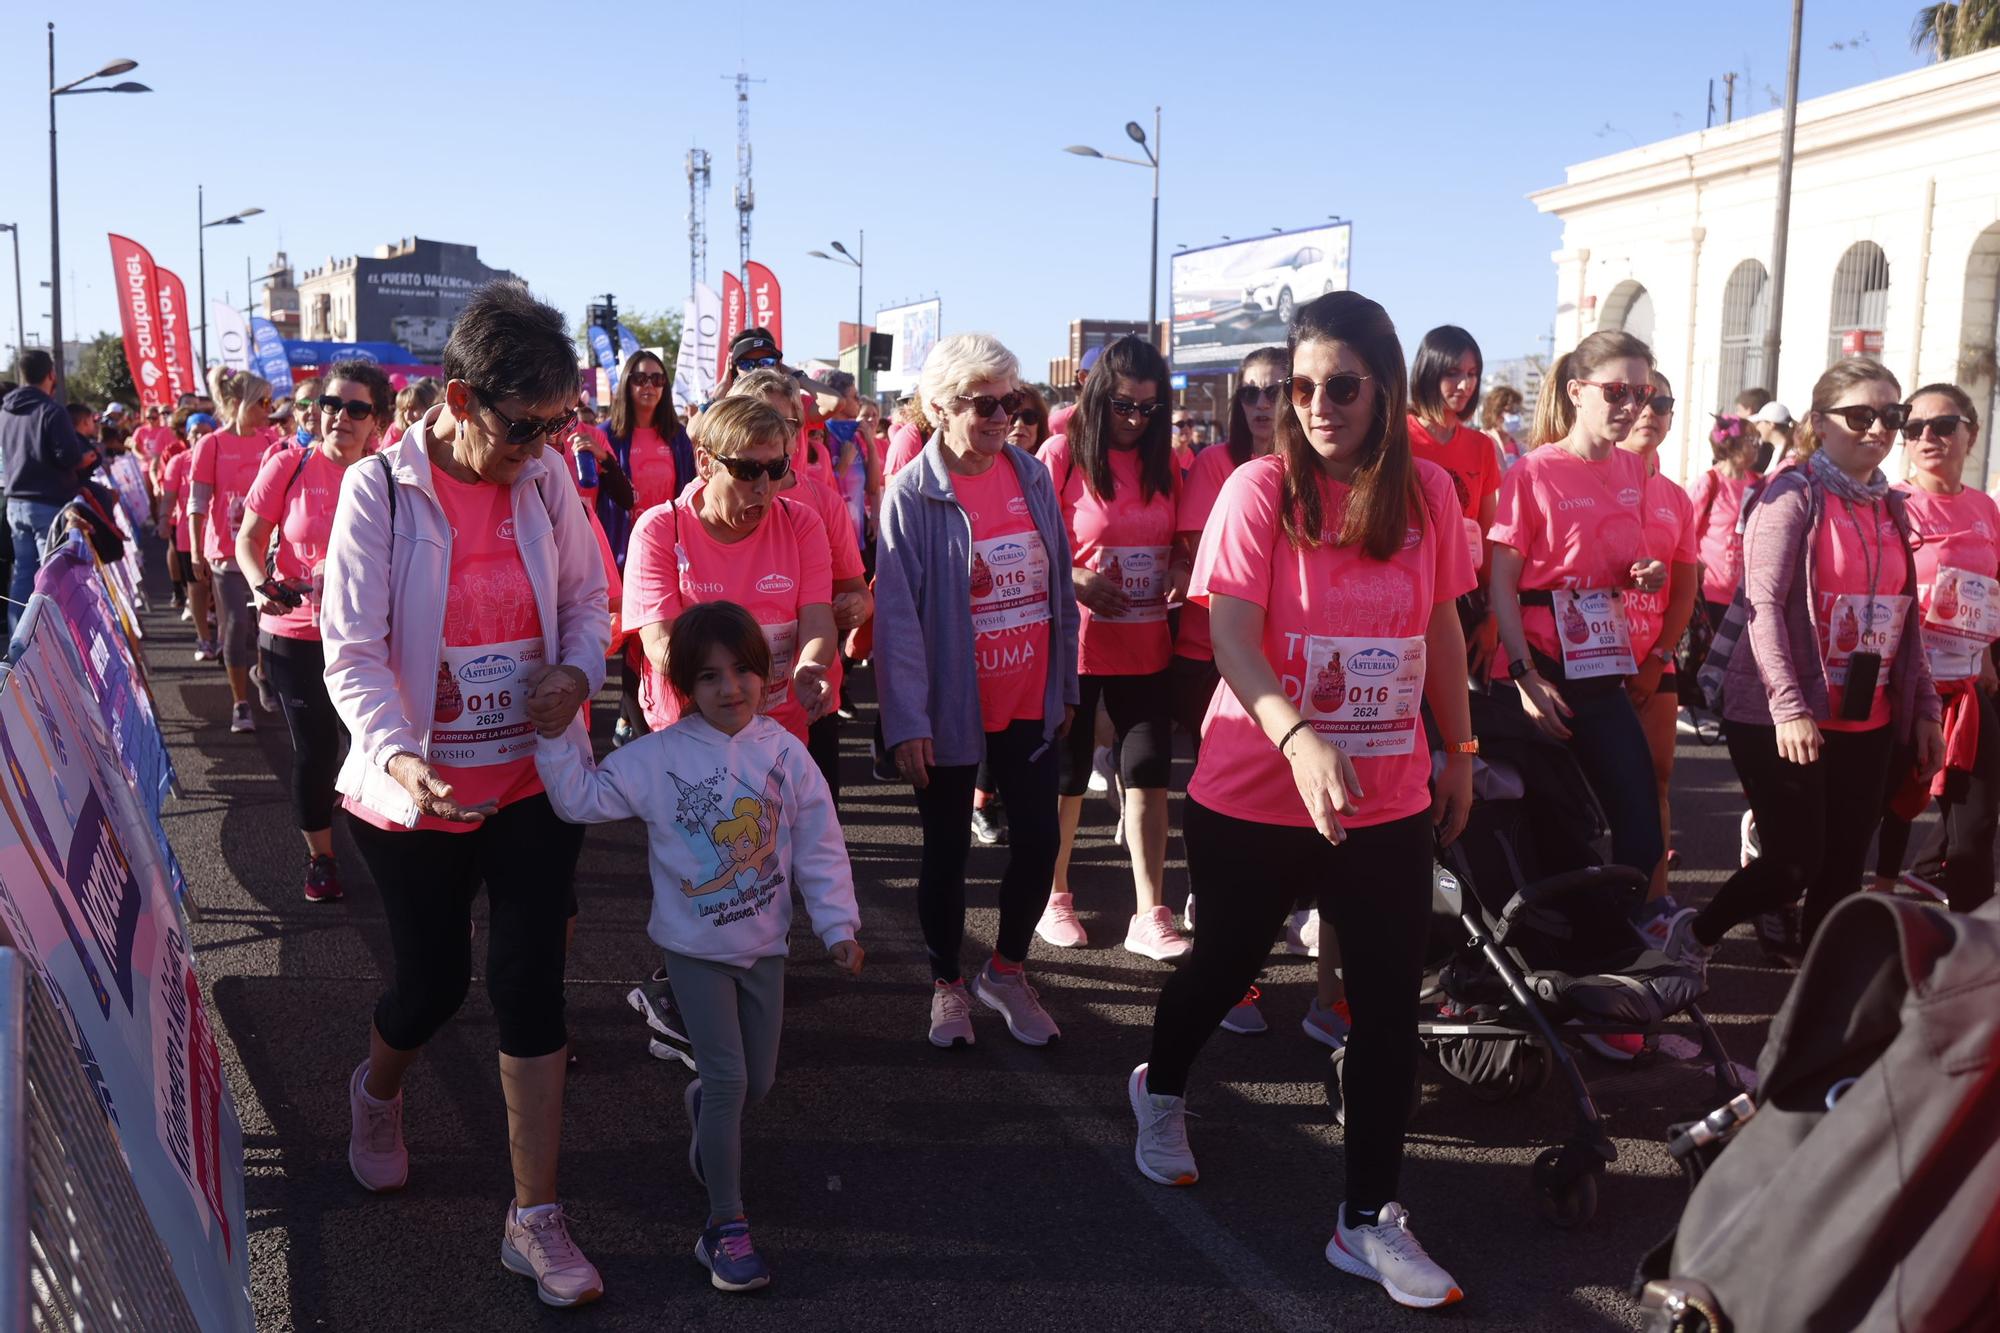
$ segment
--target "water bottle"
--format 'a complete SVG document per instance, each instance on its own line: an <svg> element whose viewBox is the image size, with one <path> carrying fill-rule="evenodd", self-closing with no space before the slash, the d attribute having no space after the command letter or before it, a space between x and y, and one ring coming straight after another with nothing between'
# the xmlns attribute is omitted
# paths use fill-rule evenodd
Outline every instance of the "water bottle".
<svg viewBox="0 0 2000 1333"><path fill-rule="evenodd" d="M587 447L581 447L575 454L576 470L580 486L585 489L593 489L599 485L599 473L598 462L594 452Z"/></svg>

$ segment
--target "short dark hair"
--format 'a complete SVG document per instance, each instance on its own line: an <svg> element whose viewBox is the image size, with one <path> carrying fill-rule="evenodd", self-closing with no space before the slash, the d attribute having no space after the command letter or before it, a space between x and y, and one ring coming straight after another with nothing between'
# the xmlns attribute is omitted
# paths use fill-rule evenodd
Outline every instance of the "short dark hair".
<svg viewBox="0 0 2000 1333"><path fill-rule="evenodd" d="M336 379L344 379L366 385L375 408L375 416L379 425L386 427L393 420L395 391L387 375L377 364L356 359L338 361L329 367L322 378L327 384Z"/></svg>
<svg viewBox="0 0 2000 1333"><path fill-rule="evenodd" d="M1738 394L1734 404L1739 410L1740 416L1750 417L1774 400L1774 394L1769 390L1762 387L1748 387Z"/></svg>
<svg viewBox="0 0 2000 1333"><path fill-rule="evenodd" d="M54 369L54 358L48 350L39 348L28 348L19 354L19 371L22 384L37 385L50 376Z"/></svg>
<svg viewBox="0 0 2000 1333"><path fill-rule="evenodd" d="M679 613L670 628L667 653L667 673L670 684L683 699L692 700L694 686L713 648L720 646L768 682L772 671L771 651L762 629L747 609L736 603L724 600L697 604Z"/></svg>
<svg viewBox="0 0 2000 1333"><path fill-rule="evenodd" d="M1471 334L1460 326L1444 325L1432 329L1423 336L1414 358L1409 384L1411 408L1421 421L1440 422L1448 409L1441 390L1441 378L1456 369L1458 363L1468 351L1479 365L1478 378L1483 378L1483 355ZM1478 401L1476 388L1473 402Z"/></svg>
<svg viewBox="0 0 2000 1333"><path fill-rule="evenodd" d="M533 297L522 282L501 280L480 288L455 321L441 363L447 378L468 382L493 402L516 398L529 405L570 399L576 391L578 372L576 348L560 312Z"/></svg>
<svg viewBox="0 0 2000 1333"><path fill-rule="evenodd" d="M1914 403L1917 398L1927 395L1941 395L1952 401L1961 415L1971 424L1976 432L1980 417L1971 398L1959 385L1943 382L1937 382L1925 385L1908 395L1906 402Z"/></svg>
<svg viewBox="0 0 2000 1333"><path fill-rule="evenodd" d="M97 410L87 403L79 401L71 401L67 406L68 413L73 425L97 414Z"/></svg>

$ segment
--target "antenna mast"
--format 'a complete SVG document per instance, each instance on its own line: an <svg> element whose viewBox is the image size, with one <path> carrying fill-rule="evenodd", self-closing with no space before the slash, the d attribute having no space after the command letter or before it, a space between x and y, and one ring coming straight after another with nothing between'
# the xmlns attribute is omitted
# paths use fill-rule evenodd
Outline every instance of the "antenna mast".
<svg viewBox="0 0 2000 1333"><path fill-rule="evenodd" d="M733 78L737 92L738 145L738 178L734 198L739 220L740 275L747 284L747 268L751 252L751 219L755 204L752 177L752 153L749 128L749 86L753 83L764 83L764 79L752 79L740 65L738 74L724 78Z"/></svg>
<svg viewBox="0 0 2000 1333"><path fill-rule="evenodd" d="M690 193L689 222L690 269L690 296L694 293L698 285L708 281L706 216L711 172L711 156L705 149L691 148L687 154L686 167Z"/></svg>

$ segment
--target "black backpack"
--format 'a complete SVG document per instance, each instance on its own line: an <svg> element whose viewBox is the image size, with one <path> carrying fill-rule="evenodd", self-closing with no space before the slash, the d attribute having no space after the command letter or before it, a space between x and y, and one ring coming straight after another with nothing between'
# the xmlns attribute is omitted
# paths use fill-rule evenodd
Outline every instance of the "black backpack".
<svg viewBox="0 0 2000 1333"><path fill-rule="evenodd" d="M1656 1329L1687 1333L1891 1330L1932 1333L2000 1327L2000 899L1969 915L1886 895L1861 893L1839 903L1819 930L1758 1062L1758 1092L1684 1130L1673 1146L1686 1164L1725 1142L1700 1175L1675 1235L1643 1264L1634 1286Z"/></svg>

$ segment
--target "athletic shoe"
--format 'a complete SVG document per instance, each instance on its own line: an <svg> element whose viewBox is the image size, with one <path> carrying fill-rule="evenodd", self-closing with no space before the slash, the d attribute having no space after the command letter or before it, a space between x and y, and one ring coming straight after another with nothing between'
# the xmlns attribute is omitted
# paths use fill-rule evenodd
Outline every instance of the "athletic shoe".
<svg viewBox="0 0 2000 1333"><path fill-rule="evenodd" d="M1897 891L1900 896L1907 896L1939 905L1948 903L1948 895L1941 887L1919 875L1906 871L1897 878Z"/></svg>
<svg viewBox="0 0 2000 1333"><path fill-rule="evenodd" d="M179 612L179 621L186 623L191 623L193 619L193 613L190 605L184 601L177 603Z"/></svg>
<svg viewBox="0 0 2000 1333"><path fill-rule="evenodd" d="M994 812L997 807L995 802L983 807L975 807L971 815L970 827L974 839L984 845L1004 845L1008 842L1009 831L1004 817L996 818Z"/></svg>
<svg viewBox="0 0 2000 1333"><path fill-rule="evenodd" d="M1159 961L1165 961L1180 957L1191 950L1192 945L1177 929L1171 910L1162 905L1131 918L1123 946L1127 951Z"/></svg>
<svg viewBox="0 0 2000 1333"><path fill-rule="evenodd" d="M1786 966L1797 967L1803 960L1805 949L1802 932L1802 912L1798 903L1757 915L1753 920L1753 926L1760 946L1767 957Z"/></svg>
<svg viewBox="0 0 2000 1333"><path fill-rule="evenodd" d="M929 1040L934 1046L947 1049L960 1045L969 1046L976 1044L966 986L962 980L949 983L939 981L934 983L929 1034Z"/></svg>
<svg viewBox="0 0 2000 1333"><path fill-rule="evenodd" d="M265 674L261 662L252 666L249 673L250 679L257 692L258 705L267 713L275 713L279 711L279 702Z"/></svg>
<svg viewBox="0 0 2000 1333"><path fill-rule="evenodd" d="M1098 746L1093 751L1091 772L1087 780L1087 790L1097 793L1106 793L1112 791L1115 774L1113 766L1113 752L1111 747Z"/></svg>
<svg viewBox="0 0 2000 1333"><path fill-rule="evenodd" d="M686 1034L684 1024L673 998L670 982L661 973L657 973L627 993L628 1004L643 1016L650 1031L656 1035L649 1043L649 1053L658 1059L679 1061L692 1071L696 1068L691 1041Z"/></svg>
<svg viewBox="0 0 2000 1333"><path fill-rule="evenodd" d="M1182 917L1182 928L1184 933L1191 934L1195 931L1195 896L1191 891L1185 901Z"/></svg>
<svg viewBox="0 0 2000 1333"><path fill-rule="evenodd" d="M364 1060L350 1076L350 1106L351 1126L348 1156L352 1173L364 1189L379 1193L401 1189L408 1181L408 1156L403 1140L401 1125L403 1102L401 1091L391 1100L382 1103L368 1096L363 1087L368 1065Z"/></svg>
<svg viewBox="0 0 2000 1333"><path fill-rule="evenodd" d="M522 1214L511 1201L506 1215L500 1257L507 1270L535 1280L540 1301L553 1307L570 1307L595 1301L603 1295L602 1277L573 1242L561 1204L531 1208Z"/></svg>
<svg viewBox="0 0 2000 1333"><path fill-rule="evenodd" d="M696 1242L695 1257L710 1272L712 1286L724 1292L742 1292L762 1288L771 1282L771 1274L768 1266L755 1250L750 1238L747 1219L738 1218L707 1227Z"/></svg>
<svg viewBox="0 0 2000 1333"><path fill-rule="evenodd" d="M1317 958L1320 952L1321 932L1321 923L1318 911L1314 908L1292 913L1287 920L1284 950L1288 954Z"/></svg>
<svg viewBox="0 0 2000 1333"><path fill-rule="evenodd" d="M1761 854L1761 844L1755 824L1754 812L1746 809L1741 819L1739 855L1740 865L1746 867Z"/></svg>
<svg viewBox="0 0 2000 1333"><path fill-rule="evenodd" d="M1146 1087L1147 1065L1142 1063L1133 1070L1128 1080L1128 1098L1137 1122L1135 1162L1142 1175L1158 1184L1173 1186L1194 1184L1198 1179L1198 1168L1187 1141L1185 1097L1150 1094Z"/></svg>
<svg viewBox="0 0 2000 1333"><path fill-rule="evenodd" d="M1637 1033L1608 1033L1586 1032L1576 1034L1583 1045L1601 1058L1620 1063L1631 1062L1644 1051L1644 1037Z"/></svg>
<svg viewBox="0 0 2000 1333"><path fill-rule="evenodd" d="M252 733L256 731L256 725L249 700L233 703L229 730L233 733Z"/></svg>
<svg viewBox="0 0 2000 1333"><path fill-rule="evenodd" d="M1262 993L1253 985L1242 999L1221 1019L1221 1025L1225 1030L1244 1035L1259 1035L1268 1032L1268 1025L1256 1004Z"/></svg>
<svg viewBox="0 0 2000 1333"><path fill-rule="evenodd" d="M1683 916L1693 916L1696 909L1679 907L1671 898L1663 898L1653 905L1656 909L1645 921L1633 924L1633 929L1646 948L1664 953L1676 922Z"/></svg>
<svg viewBox="0 0 2000 1333"><path fill-rule="evenodd" d="M1410 1229L1408 1214L1399 1203L1384 1204L1374 1226L1348 1227L1343 1203L1334 1235L1325 1248L1326 1259L1341 1271L1379 1283L1396 1303L1411 1308L1423 1309L1450 1305L1463 1299L1463 1292L1450 1275L1430 1258Z"/></svg>
<svg viewBox="0 0 2000 1333"><path fill-rule="evenodd" d="M335 860L331 855L311 855L309 861L304 886L304 896L307 901L316 903L338 901L344 896L338 876Z"/></svg>
<svg viewBox="0 0 2000 1333"><path fill-rule="evenodd" d="M216 661L220 659L220 646L217 641L197 638L193 656L196 662L205 662Z"/></svg>
<svg viewBox="0 0 2000 1333"><path fill-rule="evenodd" d="M1087 937L1074 908L1073 895L1069 893L1051 893L1044 911L1035 928L1036 934L1051 946L1064 949L1080 947L1087 943Z"/></svg>
<svg viewBox="0 0 2000 1333"><path fill-rule="evenodd" d="M995 972L990 963L970 983L971 994L987 1007L1002 1015L1011 1034L1023 1044L1040 1047L1061 1036L1060 1029L1040 1003L1037 990L1027 981L1024 970L1001 973Z"/></svg>
<svg viewBox="0 0 2000 1333"><path fill-rule="evenodd" d="M1351 1031L1351 1019L1346 999L1337 1000L1330 1006L1323 1005L1315 995L1301 1024L1306 1035L1333 1049L1340 1049L1345 1045Z"/></svg>
<svg viewBox="0 0 2000 1333"><path fill-rule="evenodd" d="M699 1149L699 1123L702 1100L702 1083L698 1077L689 1082L683 1092L683 1101L690 1125L688 1160L691 1172L696 1180L705 1187L706 1183Z"/></svg>
<svg viewBox="0 0 2000 1333"><path fill-rule="evenodd" d="M1662 952L1672 961L1693 967L1698 971L1704 990L1706 986L1708 964L1714 951L1712 947L1700 944L1693 930L1696 914L1690 911L1678 914L1673 918L1668 938Z"/></svg>

